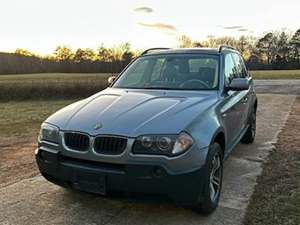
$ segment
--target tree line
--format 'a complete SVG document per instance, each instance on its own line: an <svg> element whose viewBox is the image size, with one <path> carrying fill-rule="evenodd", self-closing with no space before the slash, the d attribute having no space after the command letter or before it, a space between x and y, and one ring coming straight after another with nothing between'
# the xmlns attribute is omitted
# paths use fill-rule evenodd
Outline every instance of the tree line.
<svg viewBox="0 0 300 225"><path fill-rule="evenodd" d="M24 49L18 49L13 53L0 53L0 74L46 73L115 73L119 72L133 59L141 53L141 51L133 50L128 42L127 43L111 47L107 47L102 44L98 49L83 49L79 48L74 51L70 48L66 46L58 46L52 54L47 56L40 56ZM178 47L217 47L223 44L229 45L239 50L245 59L249 70L296 69L300 69L300 29L293 33L289 33L282 31L269 32L259 39L253 36L241 36L240 38L228 37L216 37L210 36L204 41L193 40L185 35L178 38Z"/></svg>
<svg viewBox="0 0 300 225"><path fill-rule="evenodd" d="M266 33L263 37L259 38L252 36L241 36L240 38L226 37L218 37L218 38L211 36L207 38L207 40L201 42L192 40L192 39L186 36L181 36L179 39L179 47L217 47L220 45L225 44L233 47L240 51L246 61L248 68L252 70L263 70L296 69L300 69L300 28L294 33L289 33L282 31L277 31Z"/></svg>
<svg viewBox="0 0 300 225"><path fill-rule="evenodd" d="M58 46L51 55L41 56L33 53L27 50L18 48L14 53L0 53L0 74L15 74L38 73L116 73L122 70L139 52L132 50L129 43L125 43L110 48L106 47L102 44L97 50L89 49L82 49L80 48L74 51L70 48L66 46Z"/></svg>

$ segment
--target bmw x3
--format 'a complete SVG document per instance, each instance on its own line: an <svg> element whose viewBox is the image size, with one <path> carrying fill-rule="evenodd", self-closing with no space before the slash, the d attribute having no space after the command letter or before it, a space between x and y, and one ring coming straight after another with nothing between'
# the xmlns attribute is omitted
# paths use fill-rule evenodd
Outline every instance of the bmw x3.
<svg viewBox="0 0 300 225"><path fill-rule="evenodd" d="M245 66L243 59L238 51L228 46L222 46L215 49L204 48L186 49L149 49L131 63L117 76L113 76L108 79L109 87L90 97L72 104L60 110L48 118L41 126L36 153L36 160L41 173L47 180L61 186L104 195L111 191L138 192L165 195L181 204L193 206L199 212L210 213L217 207L221 192L223 172L223 163L238 143L242 142L248 144L254 141L256 130L256 120L257 100L251 76Z"/></svg>

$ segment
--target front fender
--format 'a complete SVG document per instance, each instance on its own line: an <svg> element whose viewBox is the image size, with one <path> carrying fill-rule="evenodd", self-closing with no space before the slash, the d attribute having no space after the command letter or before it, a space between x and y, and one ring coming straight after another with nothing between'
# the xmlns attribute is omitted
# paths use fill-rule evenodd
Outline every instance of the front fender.
<svg viewBox="0 0 300 225"><path fill-rule="evenodd" d="M210 146L220 132L223 132L225 136L223 126L217 113L215 108L211 108L211 109L207 111L194 120L187 128L187 132L191 134L194 140L197 144L199 148L199 149L204 148ZM225 139L226 141L226 136Z"/></svg>

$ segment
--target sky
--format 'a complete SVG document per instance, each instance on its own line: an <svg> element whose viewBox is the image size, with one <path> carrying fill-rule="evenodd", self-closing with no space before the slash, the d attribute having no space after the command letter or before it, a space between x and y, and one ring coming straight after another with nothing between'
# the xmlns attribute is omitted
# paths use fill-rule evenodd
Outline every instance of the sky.
<svg viewBox="0 0 300 225"><path fill-rule="evenodd" d="M103 43L108 46L116 45L121 43L130 42L133 48L140 49L155 47L176 47L179 35L186 35L195 40L204 40L208 35L219 36L232 36L237 37L244 35L262 36L265 32L283 29L290 33L300 28L300 0L222 0L211 0L205 1L197 0L67 0L0 0L0 51L12 52L17 48L23 48L43 55L52 53L57 45L66 45L72 48L96 48Z"/></svg>

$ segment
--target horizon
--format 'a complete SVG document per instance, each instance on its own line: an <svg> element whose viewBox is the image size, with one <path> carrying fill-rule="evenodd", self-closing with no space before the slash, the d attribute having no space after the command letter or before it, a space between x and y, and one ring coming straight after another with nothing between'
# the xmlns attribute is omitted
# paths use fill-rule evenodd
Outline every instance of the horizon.
<svg viewBox="0 0 300 225"><path fill-rule="evenodd" d="M159 46L170 47L175 47L178 43L177 39L182 35L186 35L194 40L203 41L209 36L221 37L226 36L234 37L247 36L261 37L267 32L278 30L290 33L299 29L299 21L298 10L300 6L300 2L295 0L288 0L271 5L271 1L264 1L254 0L246 7L237 0L232 0L225 2L214 0L207 2L202 2L195 0L191 0L183 2L148 0L141 1L135 0L119 1L115 0L107 1L88 0L84 2L66 0L62 2L58 0L46 0L42 2L37 0L30 0L24 1L12 0L1 5L0 24L2 28L0 47L0 52L14 52L18 47L40 55L51 55L57 46L67 46L72 49L83 48L95 49L103 43L107 47L129 42L134 50Z"/></svg>

